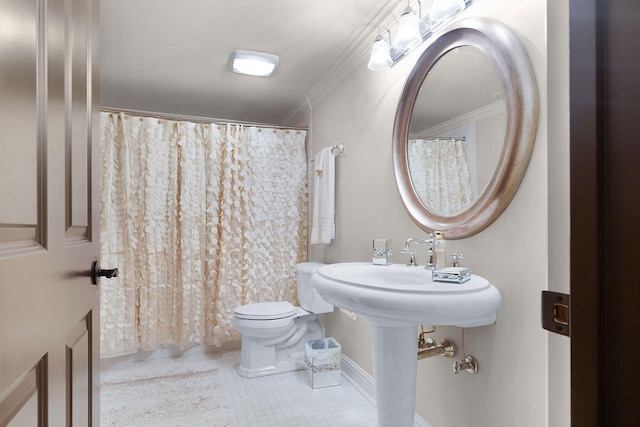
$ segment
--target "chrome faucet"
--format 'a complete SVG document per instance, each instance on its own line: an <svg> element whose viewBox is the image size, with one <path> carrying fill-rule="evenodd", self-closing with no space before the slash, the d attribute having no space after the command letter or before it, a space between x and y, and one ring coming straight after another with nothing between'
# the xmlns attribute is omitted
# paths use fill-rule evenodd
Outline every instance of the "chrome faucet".
<svg viewBox="0 0 640 427"><path fill-rule="evenodd" d="M462 253L453 253L451 254L452 260L452 267L459 267L459 263L461 259L464 259L464 254Z"/></svg>
<svg viewBox="0 0 640 427"><path fill-rule="evenodd" d="M403 246L400 250L401 253L408 253L410 256L409 262L405 265L410 266L418 266L415 257L416 250L411 248L409 244L414 243L423 246L427 246L428 248L429 261L424 268L429 269L434 269L435 265L433 261L434 254L433 249L434 240L434 236L431 232L428 238L424 240L414 239L416 238L410 238L406 240Z"/></svg>

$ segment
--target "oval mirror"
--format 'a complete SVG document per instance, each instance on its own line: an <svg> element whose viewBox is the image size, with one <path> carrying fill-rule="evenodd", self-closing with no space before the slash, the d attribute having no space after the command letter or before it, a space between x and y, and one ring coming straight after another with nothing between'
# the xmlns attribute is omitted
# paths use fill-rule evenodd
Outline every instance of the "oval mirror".
<svg viewBox="0 0 640 427"><path fill-rule="evenodd" d="M395 176L403 202L413 220L426 231L444 231L447 238L455 239L470 236L487 227L503 212L515 194L526 169L534 145L538 116L538 95L534 73L524 46L512 31L500 23L484 19L469 19L460 22L457 27L439 37L421 55L405 84L395 116L393 150Z"/></svg>

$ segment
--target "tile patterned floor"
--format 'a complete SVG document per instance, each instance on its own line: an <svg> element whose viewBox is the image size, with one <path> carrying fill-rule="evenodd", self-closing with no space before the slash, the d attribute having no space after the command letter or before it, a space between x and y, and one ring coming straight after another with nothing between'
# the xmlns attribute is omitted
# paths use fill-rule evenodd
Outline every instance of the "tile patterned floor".
<svg viewBox="0 0 640 427"><path fill-rule="evenodd" d="M220 364L220 382L226 399L228 420L236 427L371 427L377 424L374 406L366 399L347 381L343 378L341 386L312 389L305 379L304 370L252 379L246 379L239 376L236 371L240 355L239 351L222 352L182 356L187 364L189 360L197 360L204 357L216 359ZM118 369L115 365L102 369Z"/></svg>

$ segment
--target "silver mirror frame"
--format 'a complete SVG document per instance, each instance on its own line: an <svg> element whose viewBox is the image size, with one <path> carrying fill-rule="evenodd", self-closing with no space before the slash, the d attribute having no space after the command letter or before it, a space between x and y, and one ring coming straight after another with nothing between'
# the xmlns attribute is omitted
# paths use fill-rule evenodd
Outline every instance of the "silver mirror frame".
<svg viewBox="0 0 640 427"><path fill-rule="evenodd" d="M528 165L535 141L538 124L539 105L538 90L534 71L524 45L513 31L499 22L483 18L470 18L460 21L454 28L440 36L423 52L407 79L400 98L395 118L393 136L393 158L396 181L404 204L411 218L426 232L443 231L448 239L459 239L473 235L483 230L495 221L507 207L517 191ZM484 53L495 68L504 90L507 114L507 124L502 151L495 170L487 186L477 200L467 209L454 216L447 217L438 215L428 209L418 197L410 177L407 150L409 124L416 98L423 82L430 70L441 57L451 50L463 46L472 46Z"/></svg>

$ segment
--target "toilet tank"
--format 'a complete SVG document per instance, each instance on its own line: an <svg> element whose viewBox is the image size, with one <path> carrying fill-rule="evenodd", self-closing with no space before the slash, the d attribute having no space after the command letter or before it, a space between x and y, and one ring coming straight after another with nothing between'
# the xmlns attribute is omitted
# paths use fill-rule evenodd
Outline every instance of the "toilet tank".
<svg viewBox="0 0 640 427"><path fill-rule="evenodd" d="M334 308L333 305L324 301L312 286L311 281L312 274L319 268L325 264L317 262L305 262L296 265L298 297L298 301L301 307L308 311L318 314L323 313L332 312Z"/></svg>

